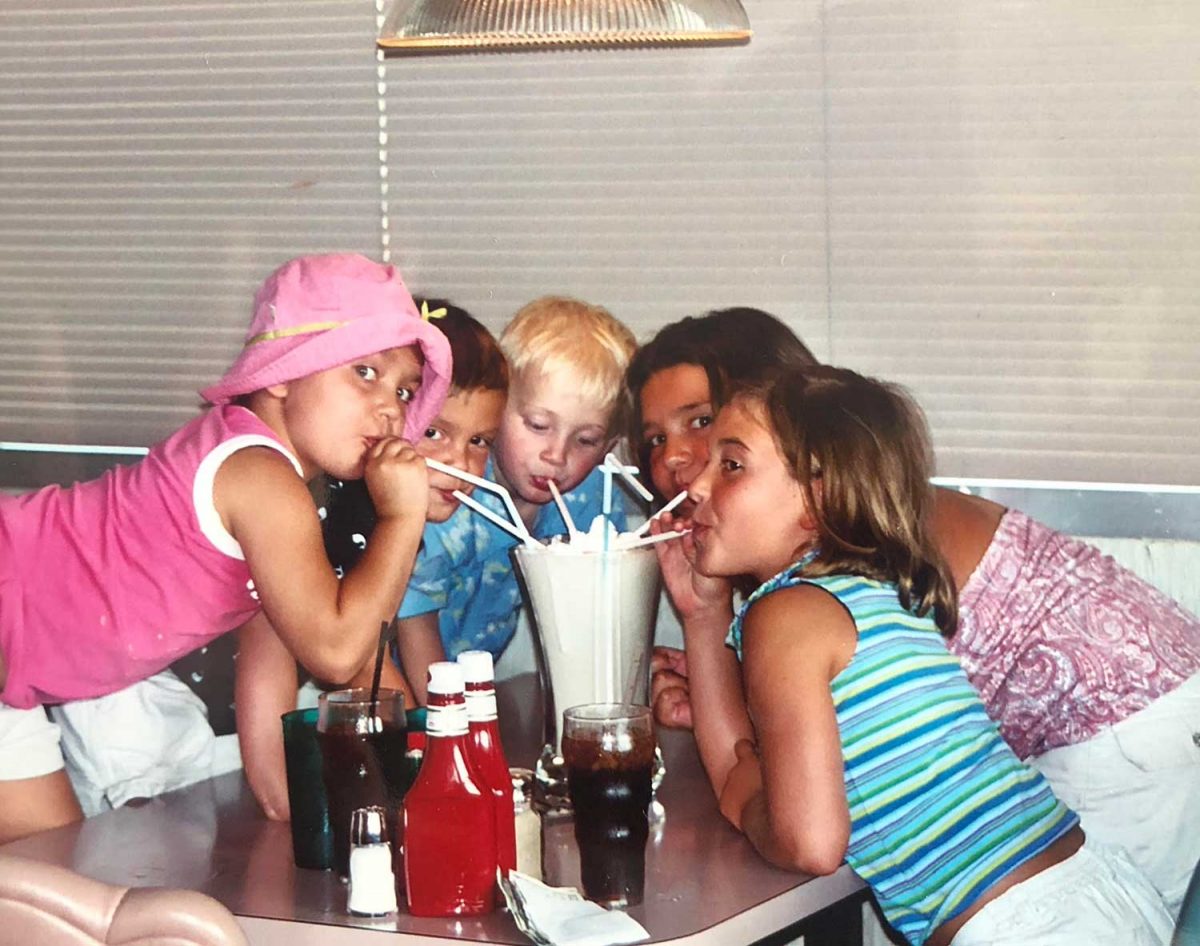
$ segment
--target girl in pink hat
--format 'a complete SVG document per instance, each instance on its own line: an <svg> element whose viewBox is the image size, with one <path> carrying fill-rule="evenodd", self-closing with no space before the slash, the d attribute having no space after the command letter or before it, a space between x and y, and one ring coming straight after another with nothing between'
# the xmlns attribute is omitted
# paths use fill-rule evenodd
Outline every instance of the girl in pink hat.
<svg viewBox="0 0 1200 946"><path fill-rule="evenodd" d="M450 381L450 351L444 336L422 320L396 269L349 253L292 259L270 276L259 290L243 351L223 378L201 393L213 407L152 449L143 461L66 489L55 486L0 502L0 612L0 843L80 816L62 767L57 730L46 719L41 705L100 696L149 676L228 630L267 620L296 659L322 679L343 680L364 664L375 647L381 622L391 619L404 592L424 526L428 494L425 465L410 442L439 410ZM380 520L369 550L350 574L338 582L325 556L317 511L306 484L322 471L343 479L365 478Z"/></svg>

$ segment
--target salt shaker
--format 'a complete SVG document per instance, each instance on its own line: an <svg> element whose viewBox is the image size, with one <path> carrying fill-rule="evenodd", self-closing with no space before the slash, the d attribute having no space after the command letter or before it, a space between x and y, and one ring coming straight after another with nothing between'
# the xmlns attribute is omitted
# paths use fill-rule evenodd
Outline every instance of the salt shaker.
<svg viewBox="0 0 1200 946"><path fill-rule="evenodd" d="M384 807L372 806L353 810L352 814L350 839L348 912L356 915L375 916L388 914L397 911L397 898L391 848L385 834L386 814Z"/></svg>
<svg viewBox="0 0 1200 946"><path fill-rule="evenodd" d="M541 818L532 805L534 782L534 773L528 769L515 767L510 769L512 785L515 818L516 870L541 881L543 873L541 831Z"/></svg>

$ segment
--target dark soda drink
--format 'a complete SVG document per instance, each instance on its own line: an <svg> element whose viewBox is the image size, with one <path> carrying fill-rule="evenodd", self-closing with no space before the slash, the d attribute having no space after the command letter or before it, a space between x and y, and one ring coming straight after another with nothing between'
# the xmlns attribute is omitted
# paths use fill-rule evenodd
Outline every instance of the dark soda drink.
<svg viewBox="0 0 1200 946"><path fill-rule="evenodd" d="M651 782L655 745L653 733L627 733L624 745L615 750L606 749L594 739L563 737L562 744L570 797L574 811L575 835L580 853L581 880L586 898L609 907L635 905L643 901L645 871L645 849L649 833L648 810L651 800Z"/></svg>
<svg viewBox="0 0 1200 946"><path fill-rule="evenodd" d="M350 829L352 813L358 807L383 806L388 814L388 834L395 851L400 839L396 835L396 813L413 779L412 763L406 758L407 734L405 727L383 721L380 731L366 733L357 731L352 724L338 725L318 734L323 760L322 770L333 838L334 867L341 876L349 876Z"/></svg>

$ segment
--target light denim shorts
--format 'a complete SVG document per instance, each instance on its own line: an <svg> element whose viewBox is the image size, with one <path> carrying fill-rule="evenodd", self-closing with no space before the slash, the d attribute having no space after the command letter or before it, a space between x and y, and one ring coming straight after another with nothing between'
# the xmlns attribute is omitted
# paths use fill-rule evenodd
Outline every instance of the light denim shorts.
<svg viewBox="0 0 1200 946"><path fill-rule="evenodd" d="M1200 861L1200 673L1140 711L1084 742L1052 750L1028 761L1048 779L1056 796L1078 814L1087 837L1108 846L1121 847L1161 894L1171 914L1177 916L1195 865Z"/></svg>

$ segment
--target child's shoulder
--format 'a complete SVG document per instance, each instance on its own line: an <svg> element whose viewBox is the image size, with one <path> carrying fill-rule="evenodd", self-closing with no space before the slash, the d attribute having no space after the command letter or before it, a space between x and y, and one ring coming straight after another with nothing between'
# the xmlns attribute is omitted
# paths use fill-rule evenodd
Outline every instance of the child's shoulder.
<svg viewBox="0 0 1200 946"><path fill-rule="evenodd" d="M238 534L247 522L268 521L291 517L302 511L315 513L316 507L305 480L299 475L293 458L268 444L257 444L238 449L222 461L214 477L212 487L212 502L218 515L229 524L229 530L240 543Z"/></svg>
<svg viewBox="0 0 1200 946"><path fill-rule="evenodd" d="M783 626L794 626L799 632L808 633L815 628L838 625L847 622L852 626L853 622L846 608L833 593L818 584L801 579L794 584L783 586L754 600L748 607L742 621L747 631L762 627Z"/></svg>
<svg viewBox="0 0 1200 946"><path fill-rule="evenodd" d="M780 588L754 601L743 616L742 637L744 650L751 654L755 651L770 652L773 659L786 648L802 654L804 660L828 666L830 679L850 660L857 642L857 626L844 605L831 592L806 581Z"/></svg>

